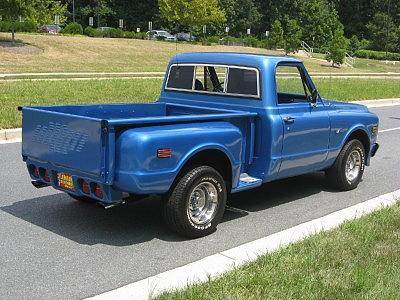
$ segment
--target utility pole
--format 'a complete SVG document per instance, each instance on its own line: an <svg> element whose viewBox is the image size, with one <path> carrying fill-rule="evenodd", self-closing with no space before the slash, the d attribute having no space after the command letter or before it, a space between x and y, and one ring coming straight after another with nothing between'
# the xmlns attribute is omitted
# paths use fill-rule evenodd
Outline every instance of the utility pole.
<svg viewBox="0 0 400 300"><path fill-rule="evenodd" d="M75 22L75 0L72 0L72 4L73 14L73 22Z"/></svg>
<svg viewBox="0 0 400 300"><path fill-rule="evenodd" d="M389 16L390 12L390 0L388 0L387 5L387 17L388 19L386 23L386 44L385 48L386 52L386 60L388 56L388 48L389 44L388 46L389 32L389 24L390 14Z"/></svg>

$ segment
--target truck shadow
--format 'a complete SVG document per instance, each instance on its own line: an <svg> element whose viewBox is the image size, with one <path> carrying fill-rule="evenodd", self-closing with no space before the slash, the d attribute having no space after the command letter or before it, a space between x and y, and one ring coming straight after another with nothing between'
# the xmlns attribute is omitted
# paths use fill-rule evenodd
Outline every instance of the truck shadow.
<svg viewBox="0 0 400 300"><path fill-rule="evenodd" d="M173 242L177 242L185 240L169 230L163 222L160 212L160 199L155 197L145 199L125 204L125 205L106 210L89 203L82 203L74 200L64 194L55 194L55 195L40 197L16 202L9 206L1 207L3 211L16 217L78 243L87 245L104 244L116 246L126 246L141 243L155 239ZM228 222L245 216L252 212L259 211L290 202L324 191L330 191L326 186L325 182L320 174L311 174L267 184L257 189L232 195L228 203L229 207L224 216L223 222Z"/></svg>

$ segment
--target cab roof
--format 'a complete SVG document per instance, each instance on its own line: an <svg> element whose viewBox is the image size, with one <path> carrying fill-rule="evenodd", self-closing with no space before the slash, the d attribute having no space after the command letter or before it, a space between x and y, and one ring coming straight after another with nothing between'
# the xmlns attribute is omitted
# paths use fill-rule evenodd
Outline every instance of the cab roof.
<svg viewBox="0 0 400 300"><path fill-rule="evenodd" d="M241 65L242 66L247 66L260 67L266 64L272 65L276 65L279 63L286 62L298 63L302 61L286 56L280 56L268 55L252 53L230 52L193 52L191 53L180 53L175 55L171 60L170 64L189 63L212 64Z"/></svg>

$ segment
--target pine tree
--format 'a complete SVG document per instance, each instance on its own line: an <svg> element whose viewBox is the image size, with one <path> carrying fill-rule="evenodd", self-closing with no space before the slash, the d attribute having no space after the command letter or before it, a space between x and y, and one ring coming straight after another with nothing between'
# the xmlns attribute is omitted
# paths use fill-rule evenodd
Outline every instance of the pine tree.
<svg viewBox="0 0 400 300"><path fill-rule="evenodd" d="M285 50L286 54L293 52L297 52L300 47L302 34L302 30L297 21L295 20L289 20L286 32L285 33Z"/></svg>
<svg viewBox="0 0 400 300"><path fill-rule="evenodd" d="M335 66L335 64L339 66L343 64L347 47L348 47L348 40L344 37L344 33L342 28L339 28L335 30L333 37L328 47L329 52L326 57L327 60L332 62L332 66Z"/></svg>
<svg viewBox="0 0 400 300"><path fill-rule="evenodd" d="M284 33L283 30L281 22L279 20L275 20L272 26L268 42L270 47L274 49L281 47L282 47L284 41L283 34Z"/></svg>

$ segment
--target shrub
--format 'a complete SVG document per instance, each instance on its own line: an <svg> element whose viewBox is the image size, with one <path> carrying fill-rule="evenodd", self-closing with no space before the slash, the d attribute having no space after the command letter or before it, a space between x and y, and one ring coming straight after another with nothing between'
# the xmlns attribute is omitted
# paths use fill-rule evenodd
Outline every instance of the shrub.
<svg viewBox="0 0 400 300"><path fill-rule="evenodd" d="M85 28L84 33L84 34L88 36L93 37L95 36L95 31L96 31L93 27L89 26Z"/></svg>
<svg viewBox="0 0 400 300"><path fill-rule="evenodd" d="M256 37L252 36L246 36L243 40L244 45L250 47L259 47L259 41Z"/></svg>
<svg viewBox="0 0 400 300"><path fill-rule="evenodd" d="M118 28L119 29L113 28L111 28L104 31L103 32L103 37L116 38L123 38L124 36L124 31L122 29Z"/></svg>
<svg viewBox="0 0 400 300"><path fill-rule="evenodd" d="M0 21L0 32L7 32L11 31L11 22L7 21Z"/></svg>
<svg viewBox="0 0 400 300"><path fill-rule="evenodd" d="M218 36L208 36L210 37L206 37L206 39L207 43L214 44L219 44L220 42L220 37Z"/></svg>
<svg viewBox="0 0 400 300"><path fill-rule="evenodd" d="M29 20L23 22L19 22L20 26L18 31L23 32L36 32L38 28L37 23L33 21Z"/></svg>
<svg viewBox="0 0 400 300"><path fill-rule="evenodd" d="M70 23L61 31L61 32L65 34L70 34L74 35L75 34L82 35L83 33L83 29L81 25L81 24L74 22Z"/></svg>
<svg viewBox="0 0 400 300"><path fill-rule="evenodd" d="M355 56L359 58L363 58L379 60L389 60L400 61L400 53L387 52L389 53L385 54L387 53L383 51L381 51L363 50L359 50L355 52Z"/></svg>

